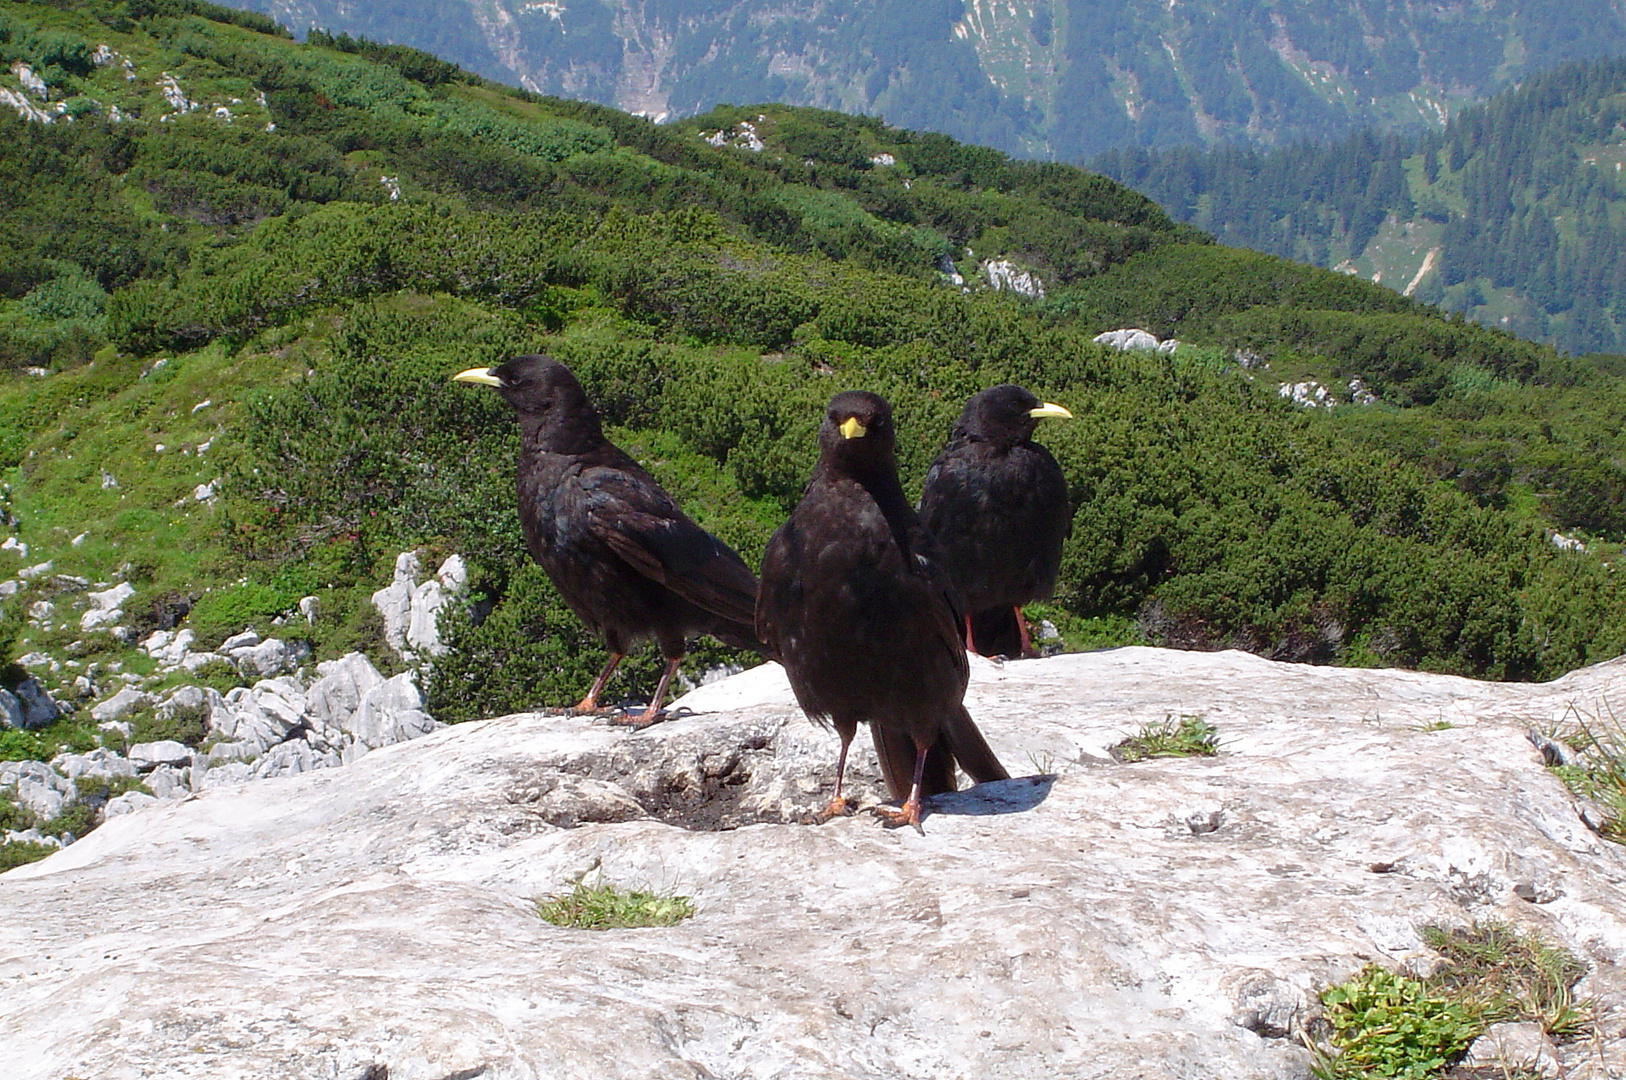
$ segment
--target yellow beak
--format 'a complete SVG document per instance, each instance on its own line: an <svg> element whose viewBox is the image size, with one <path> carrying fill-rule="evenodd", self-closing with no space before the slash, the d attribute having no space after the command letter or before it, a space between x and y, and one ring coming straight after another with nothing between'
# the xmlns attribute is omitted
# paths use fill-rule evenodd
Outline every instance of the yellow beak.
<svg viewBox="0 0 1626 1080"><path fill-rule="evenodd" d="M1074 415L1068 410L1060 405L1047 402L1036 408L1029 411L1030 416L1036 418L1056 418L1071 419Z"/></svg>
<svg viewBox="0 0 1626 1080"><path fill-rule="evenodd" d="M850 417L839 426L839 430L844 438L849 439L864 437L868 429L854 417Z"/></svg>
<svg viewBox="0 0 1626 1080"><path fill-rule="evenodd" d="M453 380L486 385L500 388L502 382L498 377L492 374L490 368L472 368L463 371L453 376Z"/></svg>

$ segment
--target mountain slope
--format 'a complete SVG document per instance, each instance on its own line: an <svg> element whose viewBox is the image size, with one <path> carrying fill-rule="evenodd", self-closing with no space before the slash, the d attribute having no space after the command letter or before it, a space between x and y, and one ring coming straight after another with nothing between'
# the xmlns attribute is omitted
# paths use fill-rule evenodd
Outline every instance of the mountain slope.
<svg viewBox="0 0 1626 1080"><path fill-rule="evenodd" d="M1362 132L1330 145L1264 152L1236 149L1111 152L1095 160L1096 167L1156 199L1178 218L1213 232L1222 240L1360 274L1474 319L1557 345L1573 353L1616 352L1626 346L1626 181L1626 60L1575 63L1529 78L1520 88L1455 116L1442 132L1410 138Z"/></svg>
<svg viewBox="0 0 1626 1080"><path fill-rule="evenodd" d="M1626 53L1626 12L1607 0L1492 0L1478 4L1269 3L1217 0L1198 5L1051 0L1012 5L972 0L826 0L789 7L757 0L672 0L656 5L628 0L397 2L357 6L332 0L248 0L242 6L271 14L302 33L308 25L429 49L492 78L655 116L690 116L723 102L775 101L881 115L905 127L931 129L1026 156L1075 161L1112 147L1246 139L1270 145L1326 136L1362 124L1407 127L1440 124L1450 112L1536 71L1570 59Z"/></svg>
<svg viewBox="0 0 1626 1080"><path fill-rule="evenodd" d="M7 213L0 237L0 465L5 471L0 627L11 654L43 655L53 691L96 697L154 667L131 642L178 621L207 648L248 626L308 638L316 658L367 647L388 667L370 598L404 548L467 557L478 602L441 619L450 652L422 670L434 715L449 721L578 695L603 658L521 550L512 507L513 418L493 397L447 381L449 373L530 350L554 353L580 374L616 435L701 521L753 560L804 484L824 403L838 388L867 387L894 402L905 484L916 485L967 395L994 382L1020 382L1086 419L1045 432L1068 477L1076 517L1056 602L1042 610L1073 647L1150 640L1324 662L1380 663L1507 678L1538 678L1626 651L1626 594L1611 571L1615 543L1562 551L1547 536L1570 513L1524 475L1494 488L1432 468L1464 446L1415 439L1431 408L1500 423L1507 438L1541 447L1543 468L1585 476L1625 385L1617 373L1457 320L1367 282L1216 244L1105 178L867 119L779 106L722 109L673 125L489 84L421 52L349 39L297 44L261 18L191 0L0 5L5 91L22 97L29 116L0 116ZM1309 413L1280 395L1278 382L1361 377L1386 404ZM1123 353L1094 342L1100 332L1135 324L1187 341L1170 354ZM16 733L0 752L30 755L100 734L75 720L68 734ZM129 585L117 636L86 619L89 592ZM654 658L629 660L625 688L647 688ZM699 667L726 659L710 645L696 652Z"/></svg>

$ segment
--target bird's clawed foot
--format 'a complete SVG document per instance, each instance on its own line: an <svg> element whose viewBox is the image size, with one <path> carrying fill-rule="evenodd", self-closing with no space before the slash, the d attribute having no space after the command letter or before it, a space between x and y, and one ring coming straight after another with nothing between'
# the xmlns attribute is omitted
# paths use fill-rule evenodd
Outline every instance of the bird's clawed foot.
<svg viewBox="0 0 1626 1080"><path fill-rule="evenodd" d="M877 806L872 808L872 812L878 817L887 828L911 827L918 833L923 835L921 806L918 800L911 799L898 808L886 806Z"/></svg>
<svg viewBox="0 0 1626 1080"><path fill-rule="evenodd" d="M814 815L811 820L813 824L823 824L837 817L850 816L852 811L847 800L839 795L832 798L823 809Z"/></svg>
<svg viewBox="0 0 1626 1080"><path fill-rule="evenodd" d="M636 730L645 729L668 718L665 710L650 708L636 713L610 709L607 721L612 726L626 726Z"/></svg>

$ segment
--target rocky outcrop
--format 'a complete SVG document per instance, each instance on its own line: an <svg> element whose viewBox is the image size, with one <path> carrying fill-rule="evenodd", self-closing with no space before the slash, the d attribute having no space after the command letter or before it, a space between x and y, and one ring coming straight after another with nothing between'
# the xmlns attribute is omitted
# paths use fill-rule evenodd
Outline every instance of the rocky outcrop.
<svg viewBox="0 0 1626 1080"><path fill-rule="evenodd" d="M1137 328L1123 328L1098 334L1092 339L1094 343L1125 351L1141 351L1171 354L1177 349L1180 343L1177 339L1160 340L1148 331Z"/></svg>
<svg viewBox="0 0 1626 1080"><path fill-rule="evenodd" d="M1035 1077L1305 1078L1317 990L1374 961L1397 969L1431 963L1417 927L1499 918L1568 946L1591 967L1578 990L1603 1002L1597 1038L1551 1048L1565 1076L1595 1080L1626 1073L1620 1006L1626 993L1626 855L1586 827L1575 799L1545 768L1525 732L1626 697L1626 660L1591 668L1548 685L1499 685L1417 673L1280 665L1241 653L1185 653L1135 648L974 667L970 709L1017 779L934 799L921 836L861 815L811 827L797 822L830 795L836 740L801 718L778 671L767 666L695 691L676 706L709 711L634 734L584 718L524 715L459 726L367 755L355 764L132 807L81 842L0 878L0 1027L29 1034L8 1048L8 1075L24 1080L73 1074L438 1079L449 1076ZM607 883L690 895L698 912L676 928L598 932L555 928L537 919L531 901L592 873ZM1107 749L1143 723L1198 714L1219 730L1219 756L1119 764ZM322 701L345 702L378 689L363 672L328 671ZM861 801L877 795L874 758L861 739L850 768Z"/></svg>
<svg viewBox="0 0 1626 1080"><path fill-rule="evenodd" d="M434 576L419 582L422 572L421 560L415 552L404 552L397 557L392 584L372 594L372 602L383 618L385 638L400 656L411 662L419 656L433 657L445 652L438 635L437 622L441 610L448 603L464 594L467 588L467 567L461 556L454 554L445 559Z"/></svg>

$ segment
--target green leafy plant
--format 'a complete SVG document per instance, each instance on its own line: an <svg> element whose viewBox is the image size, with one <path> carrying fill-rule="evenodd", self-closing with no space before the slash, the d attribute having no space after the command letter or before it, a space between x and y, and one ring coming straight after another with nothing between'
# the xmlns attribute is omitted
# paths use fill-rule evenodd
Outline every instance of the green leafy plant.
<svg viewBox="0 0 1626 1080"><path fill-rule="evenodd" d="M606 884L591 886L578 882L569 893L542 898L537 901L537 914L545 921L560 927L599 930L671 926L691 917L696 909L689 897L658 894L639 890L623 891Z"/></svg>
<svg viewBox="0 0 1626 1080"><path fill-rule="evenodd" d="M1369 1077L1421 1080L1438 1071L1464 1050L1483 1027L1468 1008L1432 991L1422 982L1370 965L1352 980L1324 990L1320 996L1332 1029L1331 1041L1337 1052L1323 1060L1316 1073L1327 1080L1348 1080Z"/></svg>
<svg viewBox="0 0 1626 1080"><path fill-rule="evenodd" d="M1127 763L1162 757L1212 756L1218 753L1217 729L1198 716L1184 715L1177 718L1170 716L1159 722L1145 724L1139 732L1126 738L1109 749L1118 760Z"/></svg>

